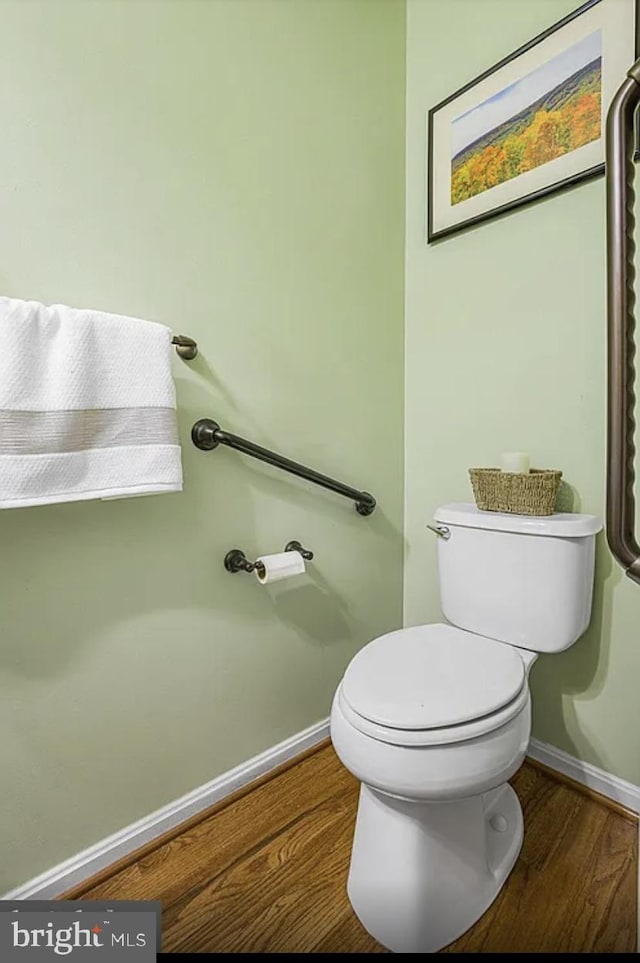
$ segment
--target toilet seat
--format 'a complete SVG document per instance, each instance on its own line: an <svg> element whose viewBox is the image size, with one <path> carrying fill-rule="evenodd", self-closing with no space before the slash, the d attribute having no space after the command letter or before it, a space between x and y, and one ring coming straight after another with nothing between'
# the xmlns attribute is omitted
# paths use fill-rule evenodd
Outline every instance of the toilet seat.
<svg viewBox="0 0 640 963"><path fill-rule="evenodd" d="M500 711L470 722L439 729L417 730L405 730L381 726L361 716L351 708L344 698L341 687L339 687L336 698L339 707L346 720L357 730L378 741L402 747L439 746L470 740L491 732L506 724L523 710L529 700L529 688L525 684L518 696Z"/></svg>
<svg viewBox="0 0 640 963"><path fill-rule="evenodd" d="M432 624L395 631L375 639L355 656L346 671L337 695L339 705L346 719L358 730L380 741L398 745L442 745L474 738L504 725L524 708L529 696L524 660L516 648L445 624Z"/></svg>

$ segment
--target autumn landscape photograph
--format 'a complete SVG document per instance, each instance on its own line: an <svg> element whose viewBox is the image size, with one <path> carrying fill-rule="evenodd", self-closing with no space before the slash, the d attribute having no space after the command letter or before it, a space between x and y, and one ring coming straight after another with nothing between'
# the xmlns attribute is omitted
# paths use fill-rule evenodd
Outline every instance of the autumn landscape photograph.
<svg viewBox="0 0 640 963"><path fill-rule="evenodd" d="M600 138L601 134L601 68L602 48L601 33L598 29L523 77L453 120L451 124L451 204L455 205Z"/></svg>

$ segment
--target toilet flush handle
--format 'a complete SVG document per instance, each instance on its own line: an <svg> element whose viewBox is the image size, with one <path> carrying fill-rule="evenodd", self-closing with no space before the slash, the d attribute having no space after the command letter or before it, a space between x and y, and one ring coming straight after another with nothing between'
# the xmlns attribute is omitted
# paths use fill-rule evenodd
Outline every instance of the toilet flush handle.
<svg viewBox="0 0 640 963"><path fill-rule="evenodd" d="M434 532L438 536L446 540L450 538L451 533L449 527L442 525L437 525L427 524L427 528Z"/></svg>

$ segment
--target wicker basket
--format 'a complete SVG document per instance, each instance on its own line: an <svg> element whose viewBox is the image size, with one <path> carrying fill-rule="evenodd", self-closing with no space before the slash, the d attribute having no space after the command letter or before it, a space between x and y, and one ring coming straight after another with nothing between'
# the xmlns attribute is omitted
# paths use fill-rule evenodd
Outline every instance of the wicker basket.
<svg viewBox="0 0 640 963"><path fill-rule="evenodd" d="M543 516L553 514L557 494L562 472L557 470L539 470L533 469L528 473L518 473L504 472L496 468L474 468L469 470L476 505L480 510L517 514Z"/></svg>

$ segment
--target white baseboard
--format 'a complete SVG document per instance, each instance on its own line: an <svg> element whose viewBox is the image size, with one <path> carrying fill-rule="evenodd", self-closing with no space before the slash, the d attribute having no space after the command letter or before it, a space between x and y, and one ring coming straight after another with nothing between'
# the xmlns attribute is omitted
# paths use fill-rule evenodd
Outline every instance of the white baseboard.
<svg viewBox="0 0 640 963"><path fill-rule="evenodd" d="M329 735L329 720L325 719L282 742L121 830L0 897L4 899L53 899L192 817L322 741ZM528 756L640 814L640 787L627 782L550 745L531 739Z"/></svg>
<svg viewBox="0 0 640 963"><path fill-rule="evenodd" d="M557 748L532 738L527 752L530 757L580 783L636 813L640 813L640 787L613 775L591 764L584 762Z"/></svg>
<svg viewBox="0 0 640 963"><path fill-rule="evenodd" d="M257 779L316 745L329 735L329 720L325 719L293 736L110 836L4 895L1 899L53 899L86 880L115 862Z"/></svg>

